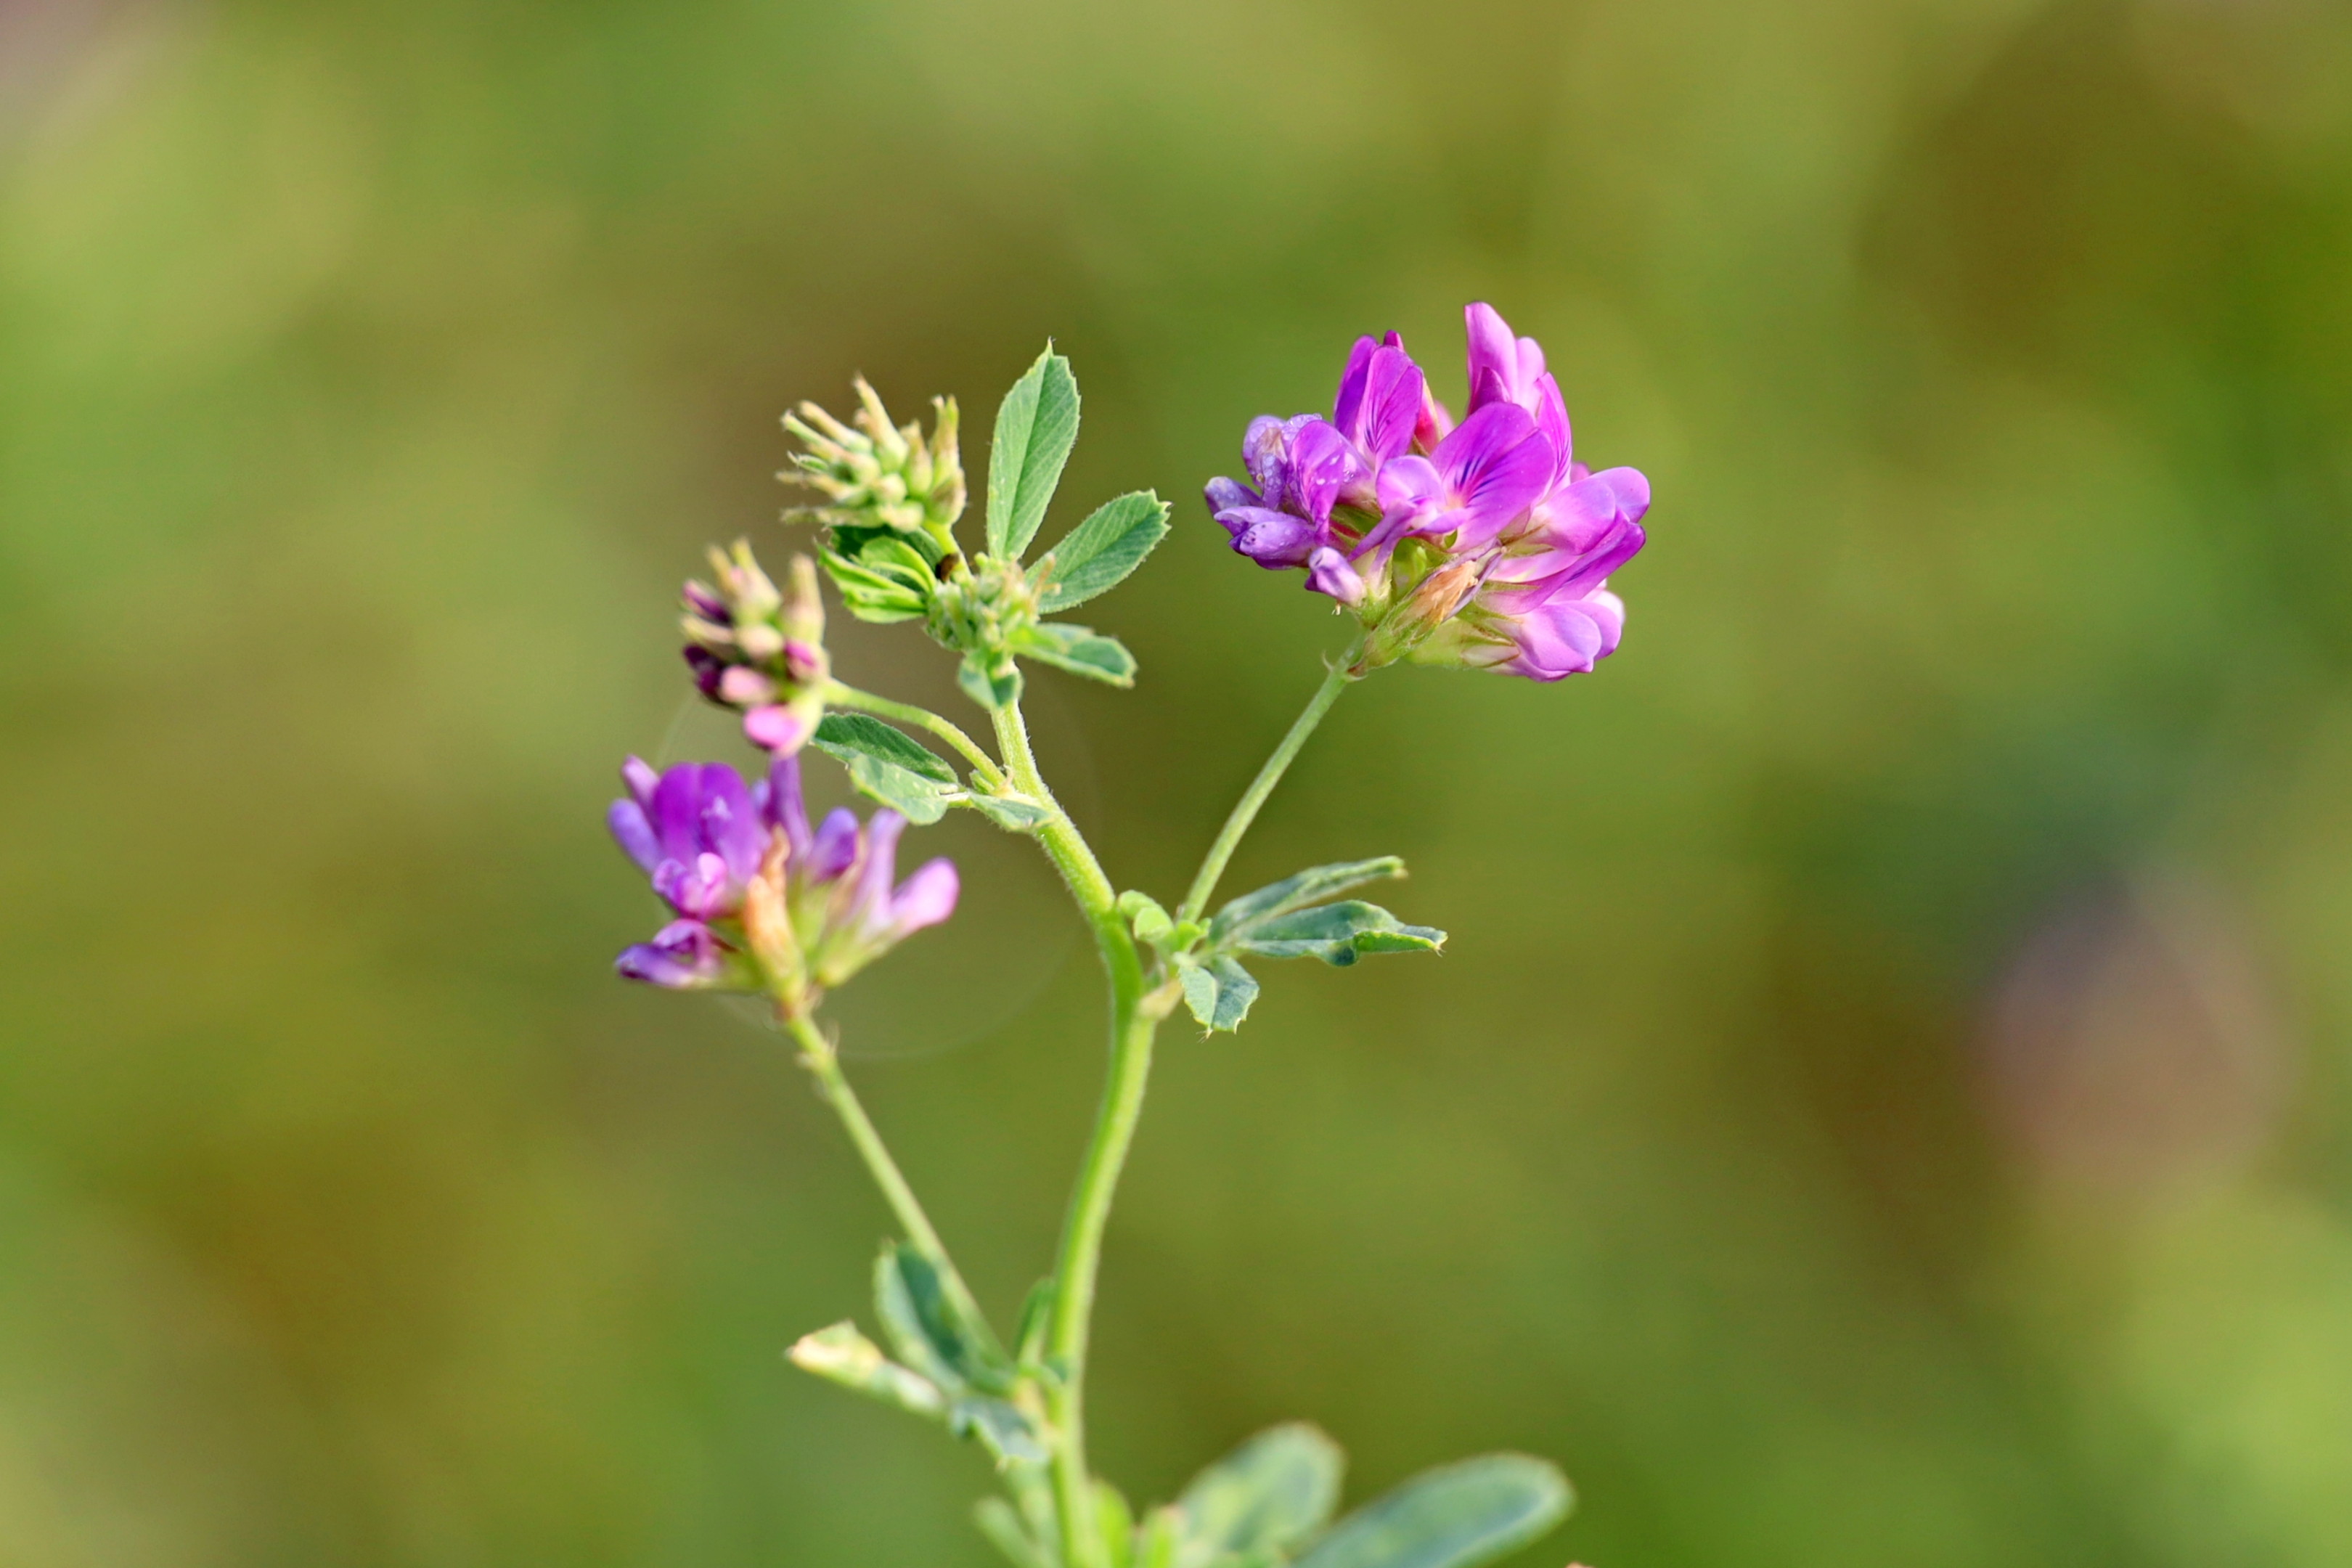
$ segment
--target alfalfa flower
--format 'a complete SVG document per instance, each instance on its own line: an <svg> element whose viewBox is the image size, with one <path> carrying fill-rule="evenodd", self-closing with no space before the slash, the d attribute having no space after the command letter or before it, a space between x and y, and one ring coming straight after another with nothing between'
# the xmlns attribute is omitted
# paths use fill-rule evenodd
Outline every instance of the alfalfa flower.
<svg viewBox="0 0 2352 1568"><path fill-rule="evenodd" d="M894 887L895 849L907 820L886 808L864 825L847 809L835 809L812 830L803 803L797 758L775 758L766 778L748 785L729 764L685 763L659 773L634 757L622 769L627 794L608 811L610 831L676 916L653 940L626 949L614 965L623 976L677 989L766 990L793 1011L811 1005L821 991L837 985L914 931L946 920L958 901L958 879L951 862L936 858Z"/></svg>
<svg viewBox="0 0 2352 1568"><path fill-rule="evenodd" d="M1354 612L1367 632L1363 668L1401 659L1504 671L1546 680L1586 670L1617 646L1624 607L1604 586L1607 574L1641 549L1649 484L1632 468L1593 474L1575 461L1565 402L1535 340L1517 337L1488 305L1466 308L1468 404L1458 425L1437 401L1395 335L1358 341L1334 402L1333 416L1254 420L1244 442L1244 462L1255 486L1213 479L1206 498L1239 552L1268 568L1304 567L1308 587Z"/></svg>
<svg viewBox="0 0 2352 1568"><path fill-rule="evenodd" d="M747 542L739 541L730 552L710 551L716 585L689 580L682 589L684 655L698 689L709 700L741 712L746 738L773 754L790 754L805 742L823 716L823 692L830 669L824 646L824 614L813 563L802 555L792 560L790 595L781 593L755 561Z"/></svg>

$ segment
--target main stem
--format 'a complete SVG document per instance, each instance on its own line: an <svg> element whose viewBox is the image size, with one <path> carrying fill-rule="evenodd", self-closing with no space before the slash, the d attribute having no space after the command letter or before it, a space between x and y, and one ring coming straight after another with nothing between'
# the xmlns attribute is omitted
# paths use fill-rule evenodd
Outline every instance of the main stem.
<svg viewBox="0 0 2352 1568"><path fill-rule="evenodd" d="M1037 836L1091 927L1111 987L1110 1067L1102 1101L1067 1211L1055 1273L1055 1293L1047 1339L1047 1356L1057 1374L1045 1382L1048 1414L1055 1433L1053 1479L1057 1523L1066 1568L1101 1568L1104 1559L1084 1445L1084 1384L1090 1321L1103 1236L1118 1177L1132 1142L1150 1073L1153 1034L1161 1015L1145 1006L1142 965L1129 930L1116 909L1116 892L1089 848L1041 776L1017 700L993 712L997 737L1013 784L1049 809Z"/></svg>
<svg viewBox="0 0 2352 1568"><path fill-rule="evenodd" d="M943 1289L966 1322L980 1335L990 1335L984 1316L915 1194L842 1072L835 1047L806 1015L787 1013L783 1022L802 1049L801 1062L818 1084L821 1094L835 1111L906 1234L939 1272Z"/></svg>
<svg viewBox="0 0 2352 1568"><path fill-rule="evenodd" d="M1345 688L1360 676L1351 669L1363 648L1360 639L1340 658L1234 808L1204 859L1176 917L1180 922L1200 917L1237 847L1285 773Z"/></svg>

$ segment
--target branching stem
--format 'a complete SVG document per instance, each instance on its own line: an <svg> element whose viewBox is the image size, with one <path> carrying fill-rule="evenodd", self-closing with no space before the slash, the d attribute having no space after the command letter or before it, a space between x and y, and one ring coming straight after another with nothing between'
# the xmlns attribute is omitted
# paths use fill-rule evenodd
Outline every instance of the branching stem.
<svg viewBox="0 0 2352 1568"><path fill-rule="evenodd" d="M973 771L992 791L1002 789L1005 775L996 762L973 740L952 722L920 707L901 703L835 682L828 682L824 694L829 705L863 710L920 728L949 743L967 760Z"/></svg>

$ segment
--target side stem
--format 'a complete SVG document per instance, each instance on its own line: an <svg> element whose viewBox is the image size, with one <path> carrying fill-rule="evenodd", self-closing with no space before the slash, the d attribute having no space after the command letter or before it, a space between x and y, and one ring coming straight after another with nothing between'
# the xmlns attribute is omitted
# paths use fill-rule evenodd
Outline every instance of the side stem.
<svg viewBox="0 0 2352 1568"><path fill-rule="evenodd" d="M1360 638L1330 668L1325 679L1232 811L1201 866L1175 918L1181 921L1199 919L1235 849L1285 773L1347 686L1359 678L1352 668L1363 650Z"/></svg>
<svg viewBox="0 0 2352 1568"><path fill-rule="evenodd" d="M905 1233L939 1271L943 1291L972 1331L994 1341L992 1329L915 1194L842 1072L835 1047L804 1014L785 1014L784 1024L801 1047L801 1062L817 1083L821 1095L836 1112Z"/></svg>

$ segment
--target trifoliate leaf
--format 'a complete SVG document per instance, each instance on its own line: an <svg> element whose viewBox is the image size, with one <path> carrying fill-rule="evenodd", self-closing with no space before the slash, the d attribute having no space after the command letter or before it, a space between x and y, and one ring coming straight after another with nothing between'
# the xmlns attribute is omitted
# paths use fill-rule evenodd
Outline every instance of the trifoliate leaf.
<svg viewBox="0 0 2352 1568"><path fill-rule="evenodd" d="M1415 1477L1347 1517L1294 1560L1294 1568L1479 1568L1539 1538L1568 1514L1574 1496L1565 1478L1549 1463L1525 1456L1502 1453L1467 1460Z"/></svg>
<svg viewBox="0 0 2352 1568"><path fill-rule="evenodd" d="M1441 948L1447 934L1438 929L1404 925L1387 910L1361 900L1348 900L1286 913L1250 922L1228 940L1228 945L1242 952L1270 958L1316 957L1333 966L1349 966L1361 955L1412 951L1434 952Z"/></svg>
<svg viewBox="0 0 2352 1568"><path fill-rule="evenodd" d="M1133 655L1115 639L1083 626L1047 622L1023 629L1013 641L1013 649L1022 657L1121 688L1132 686L1138 668Z"/></svg>
<svg viewBox="0 0 2352 1568"><path fill-rule="evenodd" d="M1213 915L1207 931L1212 943L1222 943L1246 923L1308 906L1368 882L1405 876L1404 864L1400 858L1390 856L1356 861L1328 864L1311 868L1229 901Z"/></svg>
<svg viewBox="0 0 2352 1568"><path fill-rule="evenodd" d="M1011 832L1030 833L1050 818L1048 809L1028 796L1017 794L991 795L974 792L958 803L977 810L1000 827Z"/></svg>
<svg viewBox="0 0 2352 1568"><path fill-rule="evenodd" d="M1020 1409L1003 1399L986 1396L970 1396L955 1400L948 1409L949 1426L957 1436L972 1437L988 1449L1000 1469L1013 1464L1045 1464L1051 1455L1036 1427Z"/></svg>
<svg viewBox="0 0 2352 1568"><path fill-rule="evenodd" d="M1177 1568L1197 1568L1255 1552L1282 1553L1293 1550L1323 1525L1336 1510L1345 1462L1339 1447L1313 1426L1294 1422L1263 1431L1199 1474L1178 1499L1183 1539L1173 1559Z"/></svg>
<svg viewBox="0 0 2352 1568"><path fill-rule="evenodd" d="M985 534L990 554L1016 561L1034 539L1075 442L1079 418L1079 395L1067 360L1049 348L1006 394L997 416L989 460Z"/></svg>
<svg viewBox="0 0 2352 1568"><path fill-rule="evenodd" d="M1114 587L1139 566L1168 531L1169 506L1149 491L1125 494L1097 509L1051 551L1052 567L1037 603L1041 613L1056 614L1087 601Z"/></svg>
<svg viewBox="0 0 2352 1568"><path fill-rule="evenodd" d="M933 824L965 795L953 770L944 760L903 732L866 714L828 713L820 722L810 743L843 763L855 786L918 824Z"/></svg>
<svg viewBox="0 0 2352 1568"><path fill-rule="evenodd" d="M877 1258L875 1273L876 1307L886 1333L900 1358L943 1390L952 1399L975 1388L995 1394L1011 1387L1011 1369L983 1344L982 1336L962 1322L941 1286L936 1266L914 1247L887 1241Z"/></svg>
<svg viewBox="0 0 2352 1568"><path fill-rule="evenodd" d="M1020 696L1024 680L1017 666L1008 658L1000 665L992 668L987 653L977 650L966 653L959 664L957 679L960 689L976 704L992 710L1010 704Z"/></svg>

